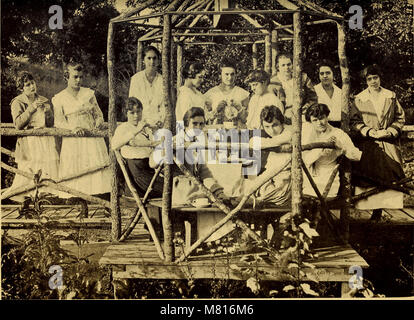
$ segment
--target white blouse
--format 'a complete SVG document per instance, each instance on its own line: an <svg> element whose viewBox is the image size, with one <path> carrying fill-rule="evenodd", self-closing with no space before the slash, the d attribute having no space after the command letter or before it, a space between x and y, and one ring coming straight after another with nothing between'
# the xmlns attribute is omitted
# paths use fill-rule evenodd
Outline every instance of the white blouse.
<svg viewBox="0 0 414 320"><path fill-rule="evenodd" d="M320 83L314 86L314 88L318 97L318 103L326 104L328 107L330 111L330 113L328 117L328 120L333 121L341 121L341 100L342 90L334 84L333 85L334 90L331 99L328 95L321 83Z"/></svg>

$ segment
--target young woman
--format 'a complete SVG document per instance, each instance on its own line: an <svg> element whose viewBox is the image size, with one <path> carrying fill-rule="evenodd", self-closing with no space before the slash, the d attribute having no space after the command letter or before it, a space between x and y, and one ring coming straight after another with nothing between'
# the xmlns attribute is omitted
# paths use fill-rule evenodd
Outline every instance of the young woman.
<svg viewBox="0 0 414 320"><path fill-rule="evenodd" d="M121 156L126 159L127 165L135 183L139 195L143 197L147 190L155 171L149 165L149 158L152 151L151 146L153 145L152 141L152 133L146 121L142 119L143 109L141 102L134 97L129 97L124 110L128 122L121 123L116 129L111 141L111 148L114 150L120 149ZM157 178L153 186L153 190L150 196L161 197L163 189L163 182L161 178ZM147 145L149 147L143 147Z"/></svg>
<svg viewBox="0 0 414 320"><path fill-rule="evenodd" d="M22 93L11 101L11 111L14 125L18 130L27 129L53 127L53 109L48 99L38 94L36 83L33 77L30 73L24 71L18 74L16 84L17 90ZM18 165L18 169L26 172L37 173L40 169L42 172L41 178L58 179L58 173L59 158L55 142L55 137L51 136L29 136L25 137L18 137L15 152L15 160ZM12 185L3 195L5 198L10 192L17 191L18 187L28 186L32 181L20 175L16 175ZM13 200L20 201L24 200L24 193L11 198Z"/></svg>
<svg viewBox="0 0 414 320"><path fill-rule="evenodd" d="M52 98L55 114L55 127L69 129L80 136L84 135L85 129L100 128L104 121L102 112L99 107L93 90L81 86L83 78L83 67L80 63L74 62L70 62L65 65L64 76L67 83L67 87ZM109 165L109 160L108 153L104 138L86 137L63 137L60 156L59 176L62 178L101 166ZM110 192L111 188L111 178L109 168L65 182L65 185L87 194L101 194ZM61 194L61 197L66 198L73 196L66 194Z"/></svg>
<svg viewBox="0 0 414 320"><path fill-rule="evenodd" d="M354 166L353 175L357 194L366 191L369 186L388 185L403 178L402 162L401 153L397 145L401 130L405 122L405 116L404 111L398 101L395 93L381 86L381 71L375 64L364 69L363 75L368 87L355 97L354 112L351 122L351 126L358 134L356 143L363 152L363 156L360 163ZM388 190L359 201L356 205L358 209L373 209L374 219L381 215L382 208L403 208L403 194L395 190Z"/></svg>
<svg viewBox="0 0 414 320"><path fill-rule="evenodd" d="M143 119L146 119L150 125L161 127L165 119L165 109L163 97L163 82L162 77L158 70L161 60L161 55L157 48L150 46L146 46L143 51L143 56L144 70L140 71L133 75L130 82L129 97L134 97L141 101L143 108Z"/></svg>
<svg viewBox="0 0 414 320"><path fill-rule="evenodd" d="M193 107L202 107L204 110L206 106L206 100L204 96L198 89L201 85L203 81L205 75L205 71L203 65L199 63L188 62L184 66L182 70L182 74L184 81L184 85L179 88L177 96L176 111L176 121L183 121L185 113Z"/></svg>
<svg viewBox="0 0 414 320"><path fill-rule="evenodd" d="M260 120L260 115L263 107L270 105L274 105L279 108L283 115L284 112L284 107L282 103L276 95L272 92L268 90L269 81L270 77L265 71L261 70L255 70L249 74L245 81L245 82L249 84L253 93L250 99L248 107L248 111L247 122L246 124L248 129L259 129L261 125Z"/></svg>
<svg viewBox="0 0 414 320"><path fill-rule="evenodd" d="M326 104L329 108L330 112L328 119L329 123L334 126L340 129L341 121L341 89L335 85L334 80L333 67L332 63L326 60L322 60L318 65L318 76L320 80L319 84L315 85L315 90L318 97L318 103Z"/></svg>
<svg viewBox="0 0 414 320"><path fill-rule="evenodd" d="M337 163L339 157L343 155L352 161L359 161L361 157L361 151L355 147L351 139L345 132L338 128L331 126L328 122L328 118L330 111L328 107L324 104L319 104L308 107L305 116L306 120L310 125L303 126L302 137L302 145L318 142L335 142L336 149L323 148L325 149L318 148L302 152L304 163L308 169L319 191L323 193L330 177ZM316 193L310 183L308 178L304 175L303 186L303 192L304 194L316 197ZM339 175L337 174L328 194L328 197L335 197L339 189Z"/></svg>
<svg viewBox="0 0 414 320"><path fill-rule="evenodd" d="M220 124L225 120L231 121L225 117L228 108L230 113L239 119L234 120L239 125L246 122L247 111L249 92L240 87L235 85L236 81L237 71L236 62L226 57L221 60L220 66L221 82L219 85L208 90L205 94L207 100L207 104L211 106L213 114L210 121Z"/></svg>

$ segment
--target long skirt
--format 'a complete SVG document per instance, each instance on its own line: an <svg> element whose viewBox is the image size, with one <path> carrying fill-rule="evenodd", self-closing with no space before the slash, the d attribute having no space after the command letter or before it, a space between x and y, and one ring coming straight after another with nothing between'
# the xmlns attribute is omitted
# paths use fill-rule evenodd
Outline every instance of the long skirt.
<svg viewBox="0 0 414 320"><path fill-rule="evenodd" d="M41 170L41 174L40 179L49 179L56 180L58 176L59 156L56 147L55 138L50 136L42 137L30 136L19 138L16 145L16 156L15 160L18 165L18 169L29 173L36 174ZM33 181L21 175L16 174L11 187L2 194L3 199L12 193L33 184ZM31 191L14 196L9 199L20 202L24 200L24 198L34 194L35 192ZM53 189L45 187L41 187L38 192L57 193Z"/></svg>
<svg viewBox="0 0 414 320"><path fill-rule="evenodd" d="M63 179L66 177L81 173L85 171L109 164L109 160L107 148L103 138L83 137L85 138L63 138L60 157L59 178ZM84 175L78 178L72 179L63 183L66 186L89 195L107 193L111 191L111 177L109 168L90 174ZM64 198L73 197L73 195L61 192L60 197Z"/></svg>

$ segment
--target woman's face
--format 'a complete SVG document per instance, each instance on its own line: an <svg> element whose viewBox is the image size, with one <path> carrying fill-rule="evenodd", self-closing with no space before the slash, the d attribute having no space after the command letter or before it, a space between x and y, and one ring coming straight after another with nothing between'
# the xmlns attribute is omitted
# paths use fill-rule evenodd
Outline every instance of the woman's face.
<svg viewBox="0 0 414 320"><path fill-rule="evenodd" d="M311 124L317 133L322 133L326 131L327 129L328 123L328 119L326 115L324 115L319 118L315 117L316 116L311 116L310 119Z"/></svg>
<svg viewBox="0 0 414 320"><path fill-rule="evenodd" d="M196 75L194 79L191 79L192 81L193 86L197 88L199 88L203 82L205 76L205 72L204 70L199 73L197 74Z"/></svg>
<svg viewBox="0 0 414 320"><path fill-rule="evenodd" d="M380 79L379 75L367 75L366 80L368 87L369 88L374 90L378 90L380 87Z"/></svg>
<svg viewBox="0 0 414 320"><path fill-rule="evenodd" d="M331 85L333 82L333 73L331 68L327 66L321 66L319 70L319 78L322 84L329 85Z"/></svg>
<svg viewBox="0 0 414 320"><path fill-rule="evenodd" d="M127 119L128 123L133 124L131 125L137 126L137 125L142 118L142 110L135 107L134 108L127 111Z"/></svg>
<svg viewBox="0 0 414 320"><path fill-rule="evenodd" d="M229 86L233 86L235 82L236 76L236 72L234 68L230 67L224 67L222 68L221 69L221 79L223 84Z"/></svg>
<svg viewBox="0 0 414 320"><path fill-rule="evenodd" d="M262 95L266 90L267 86L268 85L263 82L250 82L249 84L251 89L255 95Z"/></svg>
<svg viewBox="0 0 414 320"><path fill-rule="evenodd" d="M68 70L69 74L68 81L68 87L75 89L79 89L82 83L84 75L83 76L83 71L78 71L73 69L73 67L69 67Z"/></svg>
<svg viewBox="0 0 414 320"><path fill-rule="evenodd" d="M293 73L293 65L291 59L283 56L279 58L278 65L278 69L281 74L288 78L291 78Z"/></svg>
<svg viewBox="0 0 414 320"><path fill-rule="evenodd" d="M35 95L37 91L37 86L35 81L33 80L28 80L24 82L23 88L23 92L26 96L30 96L31 97Z"/></svg>
<svg viewBox="0 0 414 320"><path fill-rule="evenodd" d="M188 126L186 129L188 130L193 129L197 129L201 130L204 128L205 124L205 118L202 116L197 116L192 118L191 119L190 117Z"/></svg>
<svg viewBox="0 0 414 320"><path fill-rule="evenodd" d="M145 69L148 70L156 70L158 67L160 62L157 53L152 50L150 50L145 54L144 61Z"/></svg>
<svg viewBox="0 0 414 320"><path fill-rule="evenodd" d="M277 135L281 134L284 128L284 126L279 120L275 119L274 118L273 122L268 122L264 121L262 122L262 126L267 135L268 135L271 137L277 136Z"/></svg>

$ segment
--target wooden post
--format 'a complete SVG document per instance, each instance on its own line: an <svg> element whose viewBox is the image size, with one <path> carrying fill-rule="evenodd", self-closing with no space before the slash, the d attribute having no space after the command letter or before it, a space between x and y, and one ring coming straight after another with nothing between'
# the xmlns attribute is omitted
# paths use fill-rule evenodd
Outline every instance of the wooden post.
<svg viewBox="0 0 414 320"><path fill-rule="evenodd" d="M177 94L177 82L176 84L177 77L177 73L176 75L177 69L177 43L173 41L171 43L171 48L170 69L171 75L170 80L171 86L170 92L171 90L171 97L173 104L174 108L173 108L175 111L175 105Z"/></svg>
<svg viewBox="0 0 414 320"><path fill-rule="evenodd" d="M136 72L137 72L141 71L143 67L143 61L142 57L143 53L143 42L139 40L138 39L137 46L137 55Z"/></svg>
<svg viewBox="0 0 414 320"><path fill-rule="evenodd" d="M337 23L338 37L338 54L340 66L342 82L341 113L341 128L347 133L349 133L350 107L349 103L350 87L350 80L348 64L346 54L346 29L343 23ZM349 237L349 216L352 196L351 185L351 165L349 160L345 158L340 167L340 172L341 196L344 200L344 204L340 212L340 224L342 229L343 235L342 237L346 243L348 243Z"/></svg>
<svg viewBox="0 0 414 320"><path fill-rule="evenodd" d="M112 137L115 131L117 124L117 120L115 102L114 66L113 38L114 36L114 24L111 22L108 29L107 52L108 83L109 99L109 113L108 117L109 127L109 136ZM117 166L117 161L114 153L111 149L109 152L110 168L112 176L111 183L111 220L112 224L111 231L111 238L113 242L118 241L121 234L121 215L119 205L119 198Z"/></svg>
<svg viewBox="0 0 414 320"><path fill-rule="evenodd" d="M166 13L163 17L163 24L162 55L163 92L166 112L165 128L173 132L173 114L171 96L170 97L171 89L171 71L170 67L171 43L171 16ZM164 181L162 203L162 219L164 238L164 246L165 262L171 262L174 260L174 254L173 239L172 224L170 219L172 196L172 164L166 163L164 169Z"/></svg>
<svg viewBox="0 0 414 320"><path fill-rule="evenodd" d="M176 85L177 91L183 82L181 71L183 60L183 44L181 43L177 43L177 70L176 68L177 80Z"/></svg>
<svg viewBox="0 0 414 320"><path fill-rule="evenodd" d="M292 143L292 165L291 169L292 185L292 215L301 215L302 189L303 177L301 163L301 137L302 115L301 109L302 95L302 38L301 12L295 12L293 15L294 33L293 48L293 71L294 97L292 113L292 126L293 130Z"/></svg>
<svg viewBox="0 0 414 320"><path fill-rule="evenodd" d="M272 47L271 61L272 69L271 74L275 74L277 73L276 66L276 60L278 53L278 34L277 30L272 30L271 35L271 49Z"/></svg>
<svg viewBox="0 0 414 320"><path fill-rule="evenodd" d="M258 60L257 45L258 44L254 43L252 45L252 57L253 69L257 69L258 64Z"/></svg>
<svg viewBox="0 0 414 320"><path fill-rule="evenodd" d="M271 58L272 54L271 39L270 31L265 37L265 61L264 70L268 73L270 74L271 73L271 69L272 61L271 63L272 57Z"/></svg>

